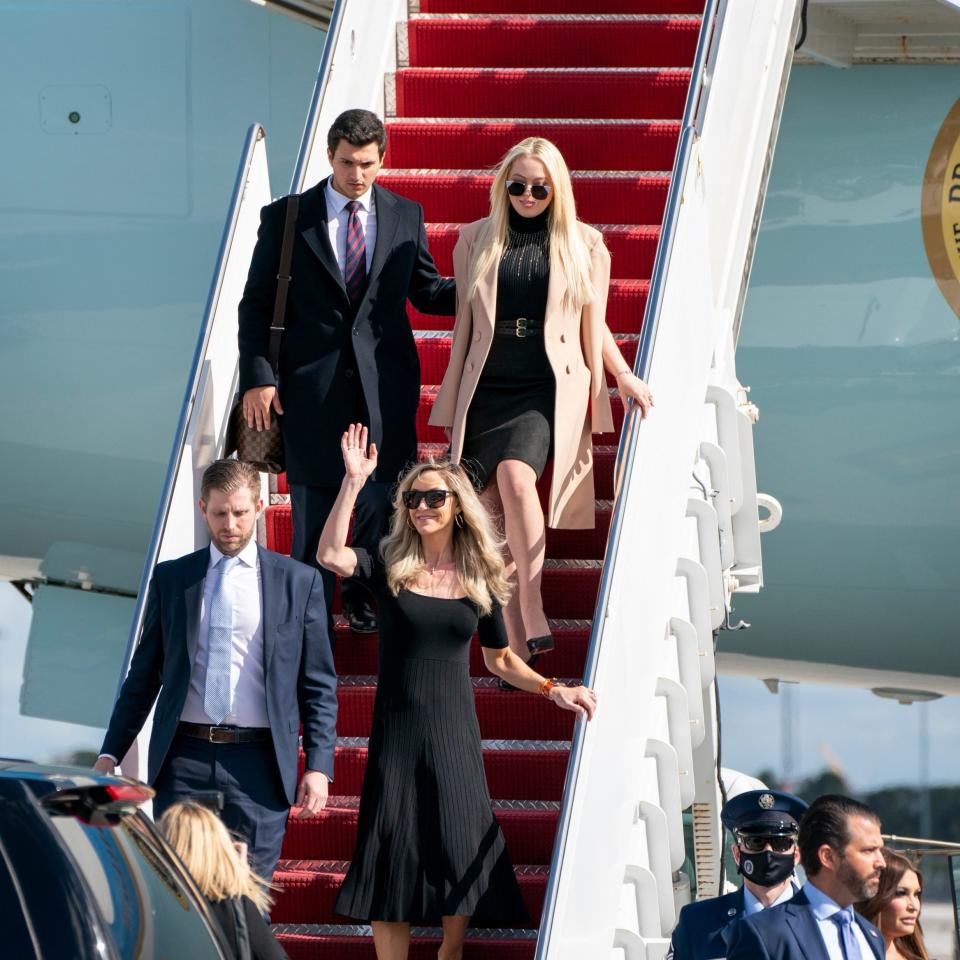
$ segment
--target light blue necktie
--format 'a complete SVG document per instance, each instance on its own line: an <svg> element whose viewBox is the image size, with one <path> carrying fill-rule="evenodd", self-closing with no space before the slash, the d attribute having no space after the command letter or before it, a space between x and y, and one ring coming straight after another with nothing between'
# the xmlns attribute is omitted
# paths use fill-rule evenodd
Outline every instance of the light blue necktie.
<svg viewBox="0 0 960 960"><path fill-rule="evenodd" d="M231 711L231 666L233 611L233 592L228 574L239 561L237 557L222 557L216 566L219 573L211 598L207 646L207 662L204 695L204 710L214 725L220 725Z"/></svg>
<svg viewBox="0 0 960 960"><path fill-rule="evenodd" d="M854 920L851 907L836 912L831 918L839 927L841 947L845 960L864 960L853 928Z"/></svg>

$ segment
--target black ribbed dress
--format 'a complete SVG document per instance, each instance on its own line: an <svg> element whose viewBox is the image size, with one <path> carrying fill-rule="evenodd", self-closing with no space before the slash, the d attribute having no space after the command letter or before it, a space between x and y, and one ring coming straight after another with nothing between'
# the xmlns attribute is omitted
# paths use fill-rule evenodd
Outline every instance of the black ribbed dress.
<svg viewBox="0 0 960 960"><path fill-rule="evenodd" d="M478 487L482 489L501 461L513 458L529 464L540 478L551 452L555 401L555 378L546 354L543 332L549 282L550 262L548 224L549 208L537 217L525 218L510 207L507 242L498 269L495 335L467 414L462 460L474 474ZM533 322L536 333L525 337L517 337L515 321L522 316Z"/></svg>
<svg viewBox="0 0 960 960"><path fill-rule="evenodd" d="M487 789L469 667L470 640L475 631L486 647L501 648L508 646L500 608L482 618L472 600L435 598L405 590L394 597L387 587L382 561L354 546L359 561L356 575L365 578L378 593L380 645L379 673L367 765L361 795L356 851L334 907L337 914L368 922L374 920L408 922L417 925L438 925L443 915L470 915L474 925L506 927L528 923L528 917Z"/></svg>

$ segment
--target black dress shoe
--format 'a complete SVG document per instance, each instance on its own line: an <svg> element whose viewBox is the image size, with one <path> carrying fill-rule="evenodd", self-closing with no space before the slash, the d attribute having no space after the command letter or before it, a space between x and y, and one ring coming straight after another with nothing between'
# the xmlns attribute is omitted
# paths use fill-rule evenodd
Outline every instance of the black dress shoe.
<svg viewBox="0 0 960 960"><path fill-rule="evenodd" d="M378 622L376 614L368 601L362 600L357 603L345 604L343 608L344 615L352 632L364 635L376 633L378 629Z"/></svg>

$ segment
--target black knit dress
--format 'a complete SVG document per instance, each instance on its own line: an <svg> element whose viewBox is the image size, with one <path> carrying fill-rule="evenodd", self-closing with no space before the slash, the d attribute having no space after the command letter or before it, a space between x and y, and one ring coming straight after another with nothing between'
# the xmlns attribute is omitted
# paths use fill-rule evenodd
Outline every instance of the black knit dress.
<svg viewBox="0 0 960 960"><path fill-rule="evenodd" d="M405 590L394 597L387 587L382 561L354 546L359 561L356 575L365 578L378 593L380 645L379 673L367 765L361 795L356 851L334 907L337 914L367 922L376 920L438 926L442 915L470 915L477 926L507 927L525 924L529 920L487 789L469 667L470 640L476 630L483 646L501 649L508 645L499 606L482 618L472 600L431 597Z"/></svg>
<svg viewBox="0 0 960 960"><path fill-rule="evenodd" d="M521 217L511 206L507 242L498 269L495 335L467 415L462 458L482 490L502 460L515 459L529 464L540 478L551 452L555 401L555 378L546 354L543 331L548 289L550 265L548 223L549 210L533 218ZM526 318L520 326L528 335L517 336L517 318Z"/></svg>

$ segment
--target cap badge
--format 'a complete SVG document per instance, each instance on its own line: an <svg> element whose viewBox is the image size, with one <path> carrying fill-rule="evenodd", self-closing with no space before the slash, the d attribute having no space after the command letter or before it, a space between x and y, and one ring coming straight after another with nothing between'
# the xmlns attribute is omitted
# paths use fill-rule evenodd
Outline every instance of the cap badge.
<svg viewBox="0 0 960 960"><path fill-rule="evenodd" d="M775 799L770 793L764 793L759 797L758 802L760 807L765 810L769 810L773 808L775 804Z"/></svg>

